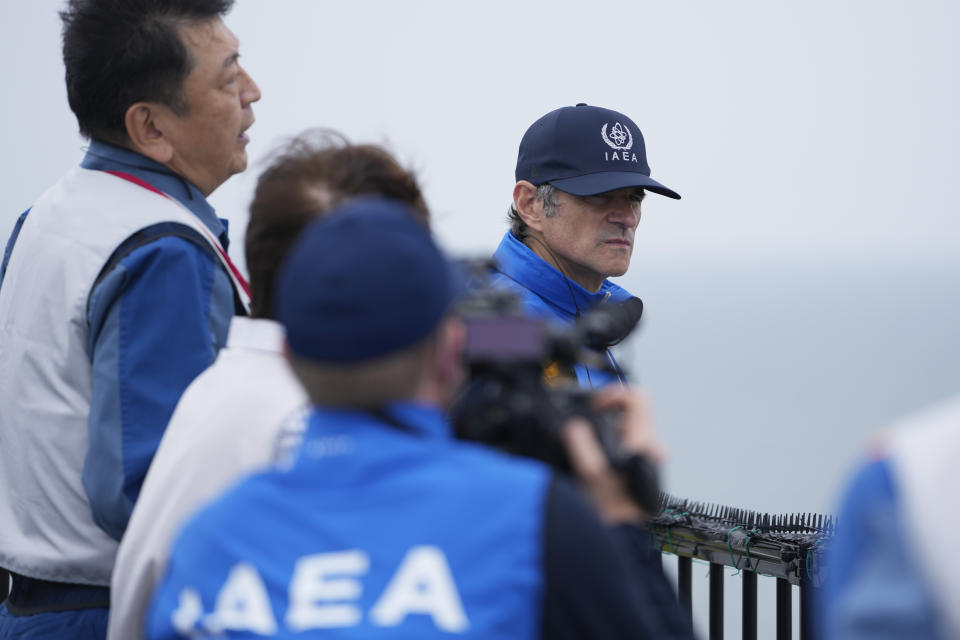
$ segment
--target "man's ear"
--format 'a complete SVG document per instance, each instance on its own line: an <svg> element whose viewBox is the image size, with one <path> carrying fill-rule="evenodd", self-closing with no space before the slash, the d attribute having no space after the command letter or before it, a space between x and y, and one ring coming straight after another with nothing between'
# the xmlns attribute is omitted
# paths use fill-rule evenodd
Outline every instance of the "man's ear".
<svg viewBox="0 0 960 640"><path fill-rule="evenodd" d="M438 338L436 342L435 365L445 380L457 379L462 366L462 360L466 337L466 327L462 320L454 316L450 316L444 320L439 330Z"/></svg>
<svg viewBox="0 0 960 640"><path fill-rule="evenodd" d="M126 110L124 121L128 137L131 143L132 149L142 154L161 164L168 165L173 158L174 150L170 140L164 136L165 107L151 102L136 102Z"/></svg>
<svg viewBox="0 0 960 640"><path fill-rule="evenodd" d="M541 231L543 216L543 201L536 198L537 187L528 181L522 180L516 183L513 192L513 196L514 206L523 222L530 228L537 231Z"/></svg>

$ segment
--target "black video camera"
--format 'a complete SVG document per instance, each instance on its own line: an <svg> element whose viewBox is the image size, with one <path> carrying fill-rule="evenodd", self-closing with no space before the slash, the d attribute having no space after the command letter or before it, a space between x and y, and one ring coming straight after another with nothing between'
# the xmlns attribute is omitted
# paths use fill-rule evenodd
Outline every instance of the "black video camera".
<svg viewBox="0 0 960 640"><path fill-rule="evenodd" d="M642 301L636 297L621 303L604 303L585 314L570 328L559 327L542 319L523 314L520 298L512 292L489 285L490 261L463 263L470 276L470 293L458 303L457 313L464 319L467 329L465 360L469 373L469 381L452 409L453 423L458 437L491 445L510 453L539 459L564 472L572 472L571 464L558 431L571 417L584 417L590 422L611 465L623 478L633 498L649 513L657 512L659 485L655 467L646 456L625 453L620 449L615 420L619 416L598 414L590 408L590 392L577 384L574 367L581 364L618 374L605 352L608 347L623 340L639 322L643 307Z"/></svg>

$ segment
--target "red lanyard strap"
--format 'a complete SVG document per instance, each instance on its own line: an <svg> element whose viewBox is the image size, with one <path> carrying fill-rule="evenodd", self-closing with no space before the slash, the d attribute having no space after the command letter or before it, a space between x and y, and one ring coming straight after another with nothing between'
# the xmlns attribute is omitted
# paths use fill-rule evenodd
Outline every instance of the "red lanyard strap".
<svg viewBox="0 0 960 640"><path fill-rule="evenodd" d="M238 284L247 296L250 297L250 289L247 281L232 261L217 238L211 233L201 221L199 221L198 227L205 235L210 244L216 249ZM143 180L126 172L111 170L105 172L130 182L173 201L175 201L169 195Z"/></svg>

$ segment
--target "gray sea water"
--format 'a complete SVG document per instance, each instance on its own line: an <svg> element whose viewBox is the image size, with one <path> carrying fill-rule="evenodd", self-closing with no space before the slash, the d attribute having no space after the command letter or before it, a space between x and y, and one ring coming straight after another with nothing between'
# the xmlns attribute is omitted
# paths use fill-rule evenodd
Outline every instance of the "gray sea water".
<svg viewBox="0 0 960 640"><path fill-rule="evenodd" d="M663 475L664 490L683 497L769 512L833 512L843 484L862 455L864 442L873 431L923 406L960 391L960 261L892 262L803 261L680 266L662 261L635 265L625 285L645 301L643 322L618 352L621 360L652 397L658 428L671 453ZM694 566L694 618L703 637L707 628L707 566ZM773 580L760 580L760 637L772 637L774 602ZM725 628L729 637L739 637L739 579L728 579ZM795 602L794 625L800 612Z"/></svg>

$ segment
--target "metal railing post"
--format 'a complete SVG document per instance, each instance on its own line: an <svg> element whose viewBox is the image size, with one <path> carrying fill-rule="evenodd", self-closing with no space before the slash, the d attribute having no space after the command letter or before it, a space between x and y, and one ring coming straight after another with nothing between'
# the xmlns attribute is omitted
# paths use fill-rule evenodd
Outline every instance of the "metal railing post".
<svg viewBox="0 0 960 640"><path fill-rule="evenodd" d="M746 570L741 573L742 585L742 636L743 640L757 640L757 574L751 571Z"/></svg>
<svg viewBox="0 0 960 640"><path fill-rule="evenodd" d="M692 618L692 558L683 556L677 556L678 582L678 599L681 606L688 616Z"/></svg>
<svg viewBox="0 0 960 640"><path fill-rule="evenodd" d="M709 609L709 640L722 640L724 632L724 622L723 618L724 610L724 565L717 563L710 563L709 578L710 576Z"/></svg>
<svg viewBox="0 0 960 640"><path fill-rule="evenodd" d="M815 637L814 620L814 612L813 610L816 605L817 595L817 588L812 585L809 579L801 581L800 592L800 640L811 640Z"/></svg>
<svg viewBox="0 0 960 640"><path fill-rule="evenodd" d="M790 640L792 635L792 601L791 584L786 579L778 578L777 581L776 604L777 614L777 627L776 636L777 640Z"/></svg>

